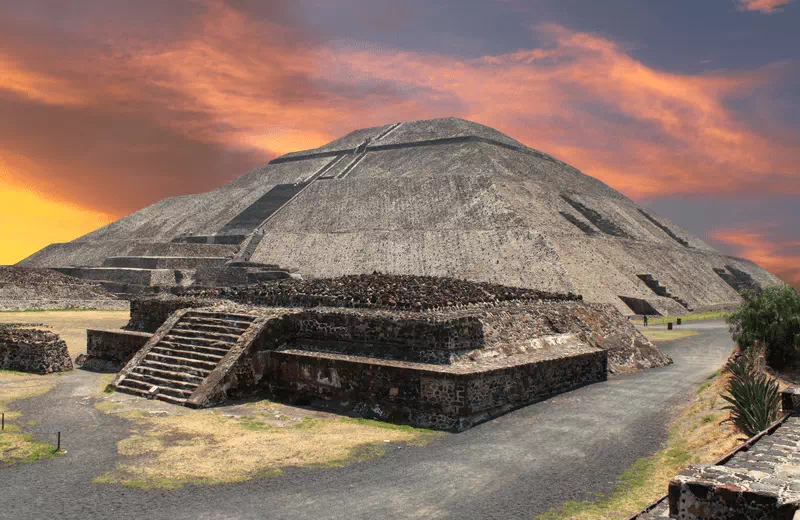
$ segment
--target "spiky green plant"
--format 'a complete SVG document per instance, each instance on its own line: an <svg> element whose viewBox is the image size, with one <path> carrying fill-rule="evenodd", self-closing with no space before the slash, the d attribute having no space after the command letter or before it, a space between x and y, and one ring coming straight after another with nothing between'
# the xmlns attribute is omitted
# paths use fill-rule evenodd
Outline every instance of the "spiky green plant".
<svg viewBox="0 0 800 520"><path fill-rule="evenodd" d="M725 407L731 414L729 420L749 438L766 429L779 418L781 400L778 382L765 373L762 360L763 350L755 346L729 362L726 367L731 376L726 388L728 395L722 393L721 397L731 404Z"/></svg>

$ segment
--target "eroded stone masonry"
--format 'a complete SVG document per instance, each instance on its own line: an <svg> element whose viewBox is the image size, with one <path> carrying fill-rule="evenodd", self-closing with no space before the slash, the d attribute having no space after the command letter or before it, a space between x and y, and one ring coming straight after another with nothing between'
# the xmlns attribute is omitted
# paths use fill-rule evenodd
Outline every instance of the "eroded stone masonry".
<svg viewBox="0 0 800 520"><path fill-rule="evenodd" d="M65 342L55 333L37 328L27 324L0 324L0 369L13 370L42 374L72 370L73 366Z"/></svg>
<svg viewBox="0 0 800 520"><path fill-rule="evenodd" d="M372 418L448 430L460 430L513 409L591 383L605 380L608 374L662 366L671 362L610 305L583 303L579 297L442 278L382 275L377 274L302 281L273 282L249 288L203 291L182 296L163 295L134 300L127 332L91 332L93 358L103 359L104 341L114 356L131 356L113 384L121 391L193 407L209 406L259 390L267 390L281 399L308 401L320 406ZM147 334L152 334L139 352L119 347L144 341Z"/></svg>

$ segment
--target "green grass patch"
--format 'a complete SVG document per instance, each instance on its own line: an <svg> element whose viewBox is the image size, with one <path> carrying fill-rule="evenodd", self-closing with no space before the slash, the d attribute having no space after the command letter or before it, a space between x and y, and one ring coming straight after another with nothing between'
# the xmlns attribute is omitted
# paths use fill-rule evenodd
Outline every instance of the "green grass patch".
<svg viewBox="0 0 800 520"><path fill-rule="evenodd" d="M682 323L697 321L718 320L727 318L732 313L728 312L703 312L701 313L690 313L678 316L667 316L649 317L648 322L651 325L656 325L665 324L669 322L676 323L678 318L682 319ZM630 320L639 323L643 323L643 319L641 317L637 317Z"/></svg>
<svg viewBox="0 0 800 520"><path fill-rule="evenodd" d="M48 443L37 441L32 435L28 434L22 433L18 426L11 424L6 424L6 430L0 430L0 464L29 463L57 456L62 454L56 452L56 447Z"/></svg>
<svg viewBox="0 0 800 520"><path fill-rule="evenodd" d="M245 416L240 418L239 426L247 430L256 431L265 431L273 429L274 427L256 419L255 417L249 417Z"/></svg>

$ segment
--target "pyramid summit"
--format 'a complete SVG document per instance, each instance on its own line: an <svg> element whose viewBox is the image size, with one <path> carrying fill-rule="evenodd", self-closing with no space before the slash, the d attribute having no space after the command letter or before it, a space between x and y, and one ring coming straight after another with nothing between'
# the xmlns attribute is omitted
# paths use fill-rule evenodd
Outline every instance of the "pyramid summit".
<svg viewBox="0 0 800 520"><path fill-rule="evenodd" d="M289 153L246 173L211 192L165 199L68 243L52 244L19 263L24 266L57 268L75 276L111 282L150 285L202 285L202 271L229 265L276 265L294 267L305 277L325 277L374 272L443 276L580 295L588 302L610 303L625 314L672 314L729 307L741 301L740 293L749 288L780 283L778 278L750 261L722 254L684 229L642 207L595 178L484 125L456 118L448 118L399 123L357 130L316 149Z"/></svg>

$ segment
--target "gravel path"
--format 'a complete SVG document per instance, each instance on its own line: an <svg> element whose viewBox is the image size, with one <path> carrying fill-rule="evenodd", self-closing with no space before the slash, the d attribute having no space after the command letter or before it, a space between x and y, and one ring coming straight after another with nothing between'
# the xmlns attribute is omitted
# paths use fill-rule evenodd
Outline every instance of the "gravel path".
<svg viewBox="0 0 800 520"><path fill-rule="evenodd" d="M86 396L96 391L96 376L83 372L68 377L47 395L17 403L27 418L39 421L34 433L46 437L59 427L64 433L68 456L32 464L0 468L0 500L3 515L18 520L48 518L70 519L119 518L155 519L414 518L530 518L568 500L586 499L612 488L616 477L641 457L657 451L665 438L669 412L725 360L733 346L724 322L706 322L696 328L701 334L662 345L675 362L672 366L621 376L527 407L457 435L451 435L424 448L399 448L376 460L338 469L286 471L282 477L239 484L209 487L190 486L173 492L135 490L91 484L91 478L114 467L116 441L129 433L126 421L96 411Z"/></svg>

